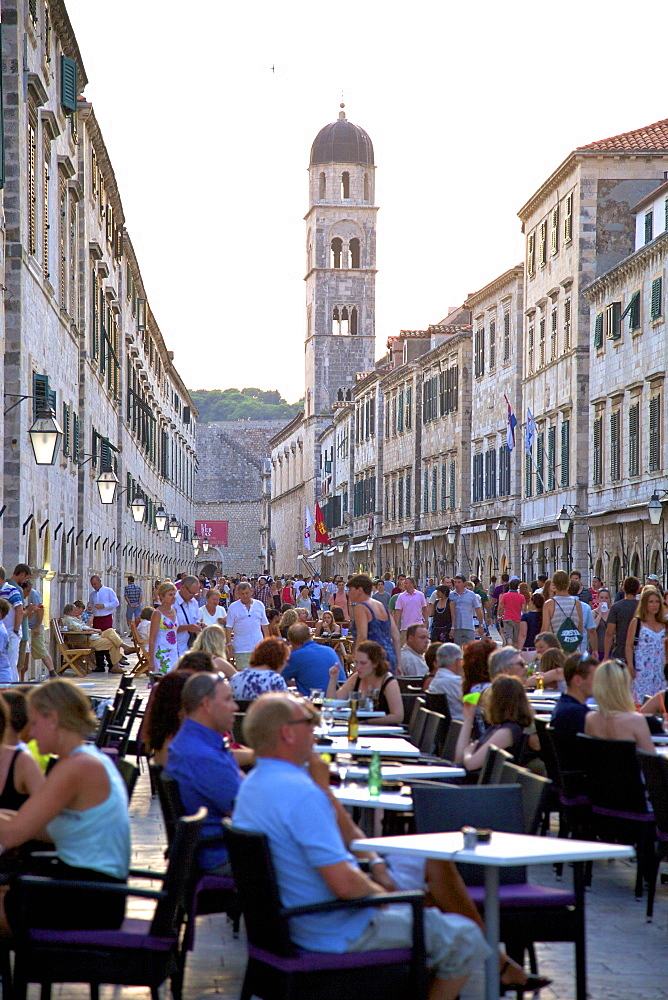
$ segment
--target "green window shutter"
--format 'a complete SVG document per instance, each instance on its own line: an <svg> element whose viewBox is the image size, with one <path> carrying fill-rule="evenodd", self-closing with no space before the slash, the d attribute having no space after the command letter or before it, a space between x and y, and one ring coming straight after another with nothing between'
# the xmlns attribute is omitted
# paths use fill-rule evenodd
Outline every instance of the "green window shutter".
<svg viewBox="0 0 668 1000"><path fill-rule="evenodd" d="M49 381L48 376L36 373L33 373L33 415L35 419L40 410L48 409L49 405Z"/></svg>
<svg viewBox="0 0 668 1000"><path fill-rule="evenodd" d="M660 277L652 280L651 293L651 319L655 320L661 317L662 313L662 278Z"/></svg>
<svg viewBox="0 0 668 1000"><path fill-rule="evenodd" d="M438 474L437 468L435 465L432 469L431 500L431 512L436 512L437 508L437 504L438 482L437 478Z"/></svg>
<svg viewBox="0 0 668 1000"><path fill-rule="evenodd" d="M80 441L79 418L77 413L73 413L73 430L72 453L73 460L78 463L80 456Z"/></svg>
<svg viewBox="0 0 668 1000"><path fill-rule="evenodd" d="M570 484L570 429L568 420L563 420L561 427L561 488L567 488Z"/></svg>
<svg viewBox="0 0 668 1000"><path fill-rule="evenodd" d="M548 428L548 442L547 457L548 465L547 490L552 492L556 487L555 463L556 459L556 427L552 426Z"/></svg>
<svg viewBox="0 0 668 1000"><path fill-rule="evenodd" d="M403 390L400 390L398 396L398 409L397 413L398 425L398 431L399 433L403 432L404 428L404 394Z"/></svg>
<svg viewBox="0 0 668 1000"><path fill-rule="evenodd" d="M411 480L412 478L410 474L407 474L405 478L405 515L407 518L411 516Z"/></svg>
<svg viewBox="0 0 668 1000"><path fill-rule="evenodd" d="M637 476L639 473L639 403L637 402L629 406L629 476Z"/></svg>
<svg viewBox="0 0 668 1000"><path fill-rule="evenodd" d="M544 433L537 434L536 467L536 495L541 495L544 491L544 451L543 447L544 437Z"/></svg>
<svg viewBox="0 0 668 1000"><path fill-rule="evenodd" d="M403 477L399 477L398 482L398 515L399 519L403 519L404 513L404 482Z"/></svg>
<svg viewBox="0 0 668 1000"><path fill-rule="evenodd" d="M528 498L532 496L532 474L533 470L532 455L532 451L525 451L525 456L524 460L525 464L525 497Z"/></svg>
<svg viewBox="0 0 668 1000"><path fill-rule="evenodd" d="M70 58L63 55L61 58L61 104L69 111L76 112L77 108L77 69L76 62Z"/></svg>
<svg viewBox="0 0 668 1000"><path fill-rule="evenodd" d="M593 437L593 485L601 485L602 481L602 429L603 421L601 416L594 420Z"/></svg>
<svg viewBox="0 0 668 1000"><path fill-rule="evenodd" d="M653 238L653 211L651 210L645 214L644 221L644 241L646 245L651 242Z"/></svg>
<svg viewBox="0 0 668 1000"><path fill-rule="evenodd" d="M620 464L620 430L619 411L614 411L610 416L610 479L613 483L619 481L621 477Z"/></svg>
<svg viewBox="0 0 668 1000"><path fill-rule="evenodd" d="M406 389L406 406L405 423L406 429L410 429L412 424L412 386L408 385Z"/></svg>
<svg viewBox="0 0 668 1000"><path fill-rule="evenodd" d="M603 313L596 314L595 324L594 345L595 349L602 347L603 341L603 322L604 318Z"/></svg>
<svg viewBox="0 0 668 1000"><path fill-rule="evenodd" d="M493 448L488 451L489 457L489 497L493 500L496 496L496 450Z"/></svg>
<svg viewBox="0 0 668 1000"><path fill-rule="evenodd" d="M449 506L451 510L455 508L455 462L454 460L449 463Z"/></svg>
<svg viewBox="0 0 668 1000"><path fill-rule="evenodd" d="M664 202L664 230L668 230L668 198L666 198Z"/></svg>
<svg viewBox="0 0 668 1000"><path fill-rule="evenodd" d="M439 415L442 416L447 412L446 393L446 377L447 373L443 371L439 373Z"/></svg>
<svg viewBox="0 0 668 1000"><path fill-rule="evenodd" d="M445 511L447 507L447 465L444 460L441 467L441 491L440 506L442 511Z"/></svg>
<svg viewBox="0 0 668 1000"><path fill-rule="evenodd" d="M67 404L63 403L63 425L62 429L63 433L63 439L62 452L64 457L68 457L70 454L70 408Z"/></svg>
<svg viewBox="0 0 668 1000"><path fill-rule="evenodd" d="M649 471L657 471L661 468L660 457L660 396L656 395L650 399L649 410Z"/></svg>
<svg viewBox="0 0 668 1000"><path fill-rule="evenodd" d="M427 513L429 508L429 477L428 470L424 470L423 477L423 513Z"/></svg>
<svg viewBox="0 0 668 1000"><path fill-rule="evenodd" d="M632 295L626 307L620 317L620 337L621 335L621 322L629 315L629 326L630 330L635 330L639 328L640 324L640 292L636 291Z"/></svg>

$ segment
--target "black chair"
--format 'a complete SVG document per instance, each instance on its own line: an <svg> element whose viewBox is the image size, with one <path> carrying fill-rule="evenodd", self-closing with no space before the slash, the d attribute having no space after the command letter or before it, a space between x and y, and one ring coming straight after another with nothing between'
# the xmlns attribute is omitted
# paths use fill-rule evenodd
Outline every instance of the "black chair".
<svg viewBox="0 0 668 1000"><path fill-rule="evenodd" d="M412 677L396 676L400 689L402 693L409 693L418 694L421 692L423 679L422 677Z"/></svg>
<svg viewBox="0 0 668 1000"><path fill-rule="evenodd" d="M653 809L656 825L655 849L648 875L647 921L651 922L653 915L653 909L657 878L660 862L668 858L668 759L662 756L638 751L638 757L648 795Z"/></svg>
<svg viewBox="0 0 668 1000"><path fill-rule="evenodd" d="M150 987L152 1000L159 1000L158 987L171 976L173 1000L181 1000L179 942L184 916L190 908L196 873L195 859L202 825L207 811L202 808L195 816L182 818L177 827L170 861L166 873L132 870L130 876L163 880L162 890L136 888L118 884L77 882L27 876L19 877L13 886L13 924L15 956L13 994L16 1000L26 1000L28 983L41 983L43 997L49 998L52 983L90 983L91 1000L98 1000L100 984ZM119 896L152 899L157 903L153 919L126 918L117 930L86 929L62 930L45 928L49 914L55 911L65 891L71 904L73 897L87 910L94 904L102 911L107 901Z"/></svg>
<svg viewBox="0 0 668 1000"><path fill-rule="evenodd" d="M416 701L420 700L422 704L422 707L425 707L425 702L424 695L418 692L414 693L406 693L402 692L401 696L404 710L404 725L408 727L406 720L410 720L412 717Z"/></svg>
<svg viewBox="0 0 668 1000"><path fill-rule="evenodd" d="M594 834L604 841L626 844L635 846L637 859L635 891L636 898L641 899L643 892L643 876L649 878L652 868L651 854L655 835L655 818L648 808L635 741L601 739L578 733L576 740L584 767L586 793L591 804L591 819Z"/></svg>
<svg viewBox="0 0 668 1000"><path fill-rule="evenodd" d="M589 839L591 827L590 818L590 803L585 793L584 782L584 771L568 771L563 768L561 752L554 730L544 722L536 720L535 724L541 747L541 755L546 767L547 775L552 783L549 805L550 811L557 811L559 816L559 837L575 836L581 839Z"/></svg>
<svg viewBox="0 0 668 1000"><path fill-rule="evenodd" d="M115 763L125 784L128 796L128 802L131 803L133 792L140 772L138 767L127 760L123 758L115 758Z"/></svg>
<svg viewBox="0 0 668 1000"><path fill-rule="evenodd" d="M532 957L532 971L536 971L533 944L537 941L567 941L575 944L576 990L577 1000L586 1000L586 981L583 864L574 865L574 892L527 883L526 867L512 867L500 870L499 902L500 906L500 939L505 942L508 954L522 963L524 950ZM487 828L500 832L521 833L523 829L522 791L518 785L489 785L483 786L449 785L432 782L415 782L412 786L416 831L422 833L458 831L464 825ZM484 915L484 877L480 866L458 865L473 900Z"/></svg>
<svg viewBox="0 0 668 1000"><path fill-rule="evenodd" d="M443 743L443 747L440 755L442 759L453 764L455 755L456 748L460 733L463 727L463 722L452 718Z"/></svg>
<svg viewBox="0 0 668 1000"><path fill-rule="evenodd" d="M431 693L428 689L425 693L426 709L436 712L446 717L449 723L451 717L449 705L446 695L441 693Z"/></svg>
<svg viewBox="0 0 668 1000"><path fill-rule="evenodd" d="M225 913L232 919L234 936L238 935L240 920L240 909L233 877L200 872L193 894L191 908L186 918L186 934L181 954L184 971L187 952L192 950L194 946L196 917L216 913ZM166 830L168 843L168 857L171 850L172 839L177 828L179 819L184 813L177 782L164 774L162 770L156 780L160 805ZM201 837L200 846L223 846L224 840L222 828L220 837Z"/></svg>
<svg viewBox="0 0 668 1000"><path fill-rule="evenodd" d="M523 821L522 832L531 835L536 834L540 827L546 810L551 783L547 778L534 774L526 769L505 761L502 766L499 785L519 785L521 790Z"/></svg>
<svg viewBox="0 0 668 1000"><path fill-rule="evenodd" d="M281 903L267 838L263 834L238 830L226 819L224 823L232 866L245 920L248 942L248 962L240 1000L251 1000L252 995L267 1000L329 1000L335 997L345 997L349 1000L403 1000L407 997L423 1000L427 995L423 930L423 894L419 891L395 893L359 899L339 900L286 909ZM295 947L290 938L289 923L290 917L399 902L410 903L413 911L413 948L340 953L304 951Z"/></svg>
<svg viewBox="0 0 668 1000"><path fill-rule="evenodd" d="M421 712L425 707L425 698L417 696L412 701L412 706L407 729L407 737L415 746L419 746L419 742L421 738L426 718Z"/></svg>
<svg viewBox="0 0 668 1000"><path fill-rule="evenodd" d="M425 754L433 754L435 751L436 740L440 730L443 734L443 725L446 720L442 715L427 709L420 709L420 714L424 716L424 723L421 736L418 745L421 752ZM442 744L445 740L442 736Z"/></svg>
<svg viewBox="0 0 668 1000"><path fill-rule="evenodd" d="M484 764L479 773L477 783L479 785L496 785L500 783L501 773L504 763L512 763L512 755L503 749L491 746L489 750Z"/></svg>

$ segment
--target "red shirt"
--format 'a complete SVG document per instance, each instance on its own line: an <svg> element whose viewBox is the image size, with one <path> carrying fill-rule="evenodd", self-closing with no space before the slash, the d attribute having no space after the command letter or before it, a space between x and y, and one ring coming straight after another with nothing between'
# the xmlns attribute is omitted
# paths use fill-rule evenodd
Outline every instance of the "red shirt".
<svg viewBox="0 0 668 1000"><path fill-rule="evenodd" d="M499 606L503 611L503 620L520 622L522 610L525 604L525 597L518 591L509 591L500 595Z"/></svg>

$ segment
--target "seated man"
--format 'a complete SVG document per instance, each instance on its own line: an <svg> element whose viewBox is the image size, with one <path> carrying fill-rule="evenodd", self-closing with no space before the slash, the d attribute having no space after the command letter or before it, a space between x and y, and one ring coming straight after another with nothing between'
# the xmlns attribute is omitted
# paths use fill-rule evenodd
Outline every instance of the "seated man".
<svg viewBox="0 0 668 1000"><path fill-rule="evenodd" d="M344 844L332 806L325 792L315 784L304 767L312 753L317 715L310 706L286 692L261 695L248 709L243 730L246 740L256 752L257 764L240 789L233 815L233 823L241 829L263 832L268 838L282 903L286 907L344 898L350 899L386 893L381 886L362 873ZM300 948L338 953L410 946L412 935L412 914L405 906L391 906L381 909L343 910L296 918L291 921L291 938ZM435 974L429 993L430 1000L455 1000L471 972L481 965L488 952L482 933L473 921L458 914L444 914L430 907L424 914L427 959Z"/></svg>
<svg viewBox="0 0 668 1000"><path fill-rule="evenodd" d="M427 691L431 694L445 694L452 719L463 720L462 684L463 656L461 648L453 643L442 643L436 653L437 671Z"/></svg>
<svg viewBox="0 0 668 1000"><path fill-rule="evenodd" d="M578 770L581 765L577 751L575 738L578 733L584 733L586 716L590 709L585 702L592 696L594 679L598 663L597 658L591 655L584 655L578 651L567 656L564 668L564 677L567 685L566 690L557 701L550 722L560 749L563 770Z"/></svg>
<svg viewBox="0 0 668 1000"><path fill-rule="evenodd" d="M238 766L223 737L232 730L237 705L233 698L230 686L223 675L203 672L191 675L182 690L181 703L184 719L178 732L169 746L165 774L177 781L182 804L187 814L192 815L203 805L208 809L208 815L202 828L202 837L221 837L221 844L201 848L199 859L200 867L209 873L223 875L231 874L227 850L222 840L221 819L230 814L244 776Z"/></svg>
<svg viewBox="0 0 668 1000"><path fill-rule="evenodd" d="M424 677L428 672L428 667L425 660L424 655L429 645L429 632L426 626L421 624L414 624L409 626L406 632L406 644L402 647L400 661L397 673L402 676Z"/></svg>
<svg viewBox="0 0 668 1000"><path fill-rule="evenodd" d="M299 622L289 627L287 635L291 650L290 656L282 672L282 676L288 685L294 683L302 695L309 696L312 689L316 688L326 691L330 680L329 670L334 664L339 666L339 683L345 682L346 677L338 655L331 647L319 644L312 640L309 627Z"/></svg>
<svg viewBox="0 0 668 1000"><path fill-rule="evenodd" d="M111 662L109 673L120 674L124 672L120 664L123 659L123 654L134 651L135 647L125 643L120 635L112 628L107 628L94 638L87 639L89 645L94 651L97 665L94 672L105 672L105 658ZM65 604L61 622L68 632L90 634L97 631L84 624L81 619L82 608L78 604Z"/></svg>

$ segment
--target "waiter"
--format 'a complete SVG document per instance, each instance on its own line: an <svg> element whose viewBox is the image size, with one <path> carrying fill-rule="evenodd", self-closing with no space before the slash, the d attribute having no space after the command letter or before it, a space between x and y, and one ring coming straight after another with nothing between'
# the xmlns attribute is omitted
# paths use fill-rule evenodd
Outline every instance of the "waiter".
<svg viewBox="0 0 668 1000"><path fill-rule="evenodd" d="M89 609L93 614L92 627L100 632L113 627L113 610L119 606L119 600L116 594L111 588L103 586L99 576L95 575L90 578L91 592L89 598ZM110 670L114 667L106 650L104 656Z"/></svg>

